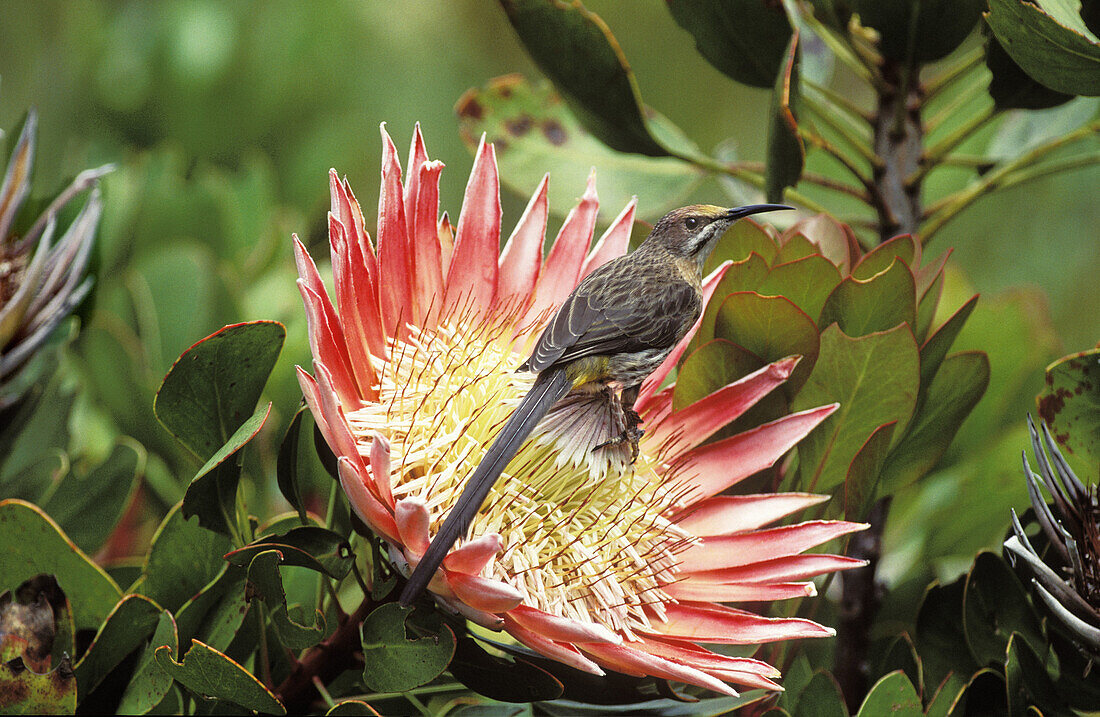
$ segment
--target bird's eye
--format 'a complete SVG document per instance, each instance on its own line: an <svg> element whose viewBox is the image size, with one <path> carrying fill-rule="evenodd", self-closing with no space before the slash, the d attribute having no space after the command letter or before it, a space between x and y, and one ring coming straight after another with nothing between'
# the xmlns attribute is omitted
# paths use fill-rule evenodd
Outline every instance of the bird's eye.
<svg viewBox="0 0 1100 717"><path fill-rule="evenodd" d="M699 219L696 217L687 217L684 222L685 227L689 230L693 230L697 228L699 224Z"/></svg>

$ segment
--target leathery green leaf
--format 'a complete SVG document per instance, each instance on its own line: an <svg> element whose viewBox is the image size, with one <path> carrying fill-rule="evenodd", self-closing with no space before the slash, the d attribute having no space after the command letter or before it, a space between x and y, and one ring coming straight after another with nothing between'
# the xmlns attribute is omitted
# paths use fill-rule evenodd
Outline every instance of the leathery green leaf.
<svg viewBox="0 0 1100 717"><path fill-rule="evenodd" d="M897 422L890 422L876 428L856 453L848 469L844 484L844 513L846 520L863 521L873 500L878 483L881 469L886 459Z"/></svg>
<svg viewBox="0 0 1100 717"><path fill-rule="evenodd" d="M175 612L224 570L224 556L231 543L223 536L200 527L197 520L186 520L178 504L171 509L154 534L151 547L136 591L149 597L163 607Z"/></svg>
<svg viewBox="0 0 1100 717"><path fill-rule="evenodd" d="M93 641L74 669L81 694L88 694L128 655L135 650L154 633L162 610L145 596L131 594L123 597L100 628Z"/></svg>
<svg viewBox="0 0 1100 717"><path fill-rule="evenodd" d="M196 343L183 353L166 375L154 401L154 410L158 419L177 439L202 460L207 460L226 444L242 424L252 415L285 339L285 328L276 321L257 321L227 326Z"/></svg>
<svg viewBox="0 0 1100 717"><path fill-rule="evenodd" d="M914 328L916 317L915 282L908 267L900 258L896 258L888 268L866 280L857 279L853 276L847 277L836 286L824 303L818 324L824 327L836 322L848 336L862 336L879 331L885 331L904 323Z"/></svg>
<svg viewBox="0 0 1100 717"><path fill-rule="evenodd" d="M363 675L364 681L370 689L381 692L399 692L406 691L427 683L439 675L446 667L454 654L456 639L450 627L440 621L438 632L427 631L405 621L412 612L396 603L387 603L377 608L367 616L361 628L361 633L365 664ZM410 639L408 632L418 635Z"/></svg>
<svg viewBox="0 0 1100 717"><path fill-rule="evenodd" d="M1072 95L1100 95L1100 42L1086 27L1079 13L1072 10L1078 4L1047 0L1038 0L1034 3L1017 0L989 0L989 11L985 15L986 21L1009 56L1029 75L1050 89Z"/></svg>
<svg viewBox="0 0 1100 717"><path fill-rule="evenodd" d="M763 2L759 0L669 0L668 7L675 21L693 36L699 53L716 68L738 82L765 89L771 86L783 60L792 29L782 5Z"/></svg>
<svg viewBox="0 0 1100 717"><path fill-rule="evenodd" d="M162 669L190 691L205 697L212 697L228 701L250 710L281 715L287 714L285 708L265 686L243 667L222 653L196 640L192 640L190 648L181 662L177 662L169 646L161 646L155 652L155 659Z"/></svg>
<svg viewBox="0 0 1100 717"><path fill-rule="evenodd" d="M281 641L292 650L302 650L314 645L323 638L326 626L324 616L320 611L316 611L315 624L310 626L299 624L290 617L281 575L278 567L284 557L278 550L270 549L255 555L248 566L248 579L268 608L273 623Z"/></svg>
<svg viewBox="0 0 1100 717"><path fill-rule="evenodd" d="M781 202L785 188L796 185L805 166L805 148L798 129L796 110L798 98L798 32L794 32L791 37L783 64L779 72L774 86L767 144L767 162L765 175L766 195L769 202Z"/></svg>
<svg viewBox="0 0 1100 717"><path fill-rule="evenodd" d="M897 670L881 678L872 687L857 713L857 717L873 717L879 715L893 715L899 717L921 717L923 713L920 697L916 694L916 689L902 670Z"/></svg>
<svg viewBox="0 0 1100 717"><path fill-rule="evenodd" d="M1038 412L1069 461L1076 465L1087 466L1100 464L1100 349L1093 349L1064 357L1047 367L1044 388L1037 398Z"/></svg>
<svg viewBox="0 0 1100 717"><path fill-rule="evenodd" d="M173 679L155 661L155 650L162 646L168 646L174 653L178 651L178 639L175 621L171 613L163 610L160 615L152 638L139 659L132 678L123 693L122 698L117 709L119 714L146 714L162 701L172 687Z"/></svg>
<svg viewBox="0 0 1100 717"><path fill-rule="evenodd" d="M767 363L796 354L803 357L789 379L783 386L787 396L793 396L807 379L819 352L818 332L814 322L791 301L783 297L762 296L754 292L735 292L723 301L715 318L714 336L736 343Z"/></svg>
<svg viewBox="0 0 1100 717"><path fill-rule="evenodd" d="M902 436L915 408L919 383L919 359L915 340L909 326L901 325L890 330L852 339L834 324L821 333L821 349L816 364L805 385L792 402L791 411L798 411L834 402L840 402L840 408L804 439L799 446L799 481L801 489L811 491L829 491L843 481L854 457L876 428L886 423L897 422L894 436Z"/></svg>

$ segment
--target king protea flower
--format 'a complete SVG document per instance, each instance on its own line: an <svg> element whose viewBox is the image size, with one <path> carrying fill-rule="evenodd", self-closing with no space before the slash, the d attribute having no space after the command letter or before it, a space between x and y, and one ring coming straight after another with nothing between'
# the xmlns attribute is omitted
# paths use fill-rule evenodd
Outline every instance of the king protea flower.
<svg viewBox="0 0 1100 717"><path fill-rule="evenodd" d="M772 464L837 408L832 405L797 413L723 440L703 442L788 378L798 358L780 360L680 410L672 410L672 387L661 388L691 336L644 385L636 405L647 427L636 463L630 464L630 447L591 450L621 430L618 416L602 393L571 393L545 418L497 483L463 541L451 551L429 587L438 603L485 627L506 631L519 643L576 668L601 675L606 668L632 675L661 677L736 695L727 683L776 690L777 669L759 660L723 656L698 646L698 642L747 644L835 634L830 628L799 618L769 618L719 603L757 602L815 595L813 576L863 565L861 560L801 552L866 525L822 520L768 528L775 521L827 498L807 494L719 495L725 489ZM628 204L589 251L598 209L594 175L544 259L542 250L548 214L545 177L500 252L501 209L494 147L481 141L456 227L437 211L441 162L429 160L417 126L404 181L394 145L384 128L377 237L372 242L352 190L331 171L330 239L336 306L331 301L312 258L296 238L298 281L308 316L314 375L298 370L303 393L338 462L341 483L355 511L389 546L391 559L403 573L415 566L474 468L534 376L515 372L550 314L590 270L626 251L636 206ZM720 271L706 281L708 299L720 276Z"/></svg>
<svg viewBox="0 0 1100 717"><path fill-rule="evenodd" d="M1078 479L1061 454L1044 423L1042 427L1042 439L1029 415L1028 424L1034 457L1039 470L1037 475L1031 468L1024 451L1023 466L1030 499L1036 518L1049 544L1045 561L1029 540L1016 514L1012 512L1013 534L1004 544L1012 561L1020 561L1031 582L1035 594L1074 641L1096 661L1100 661L1100 498L1097 485L1087 486ZM1040 483L1051 496L1052 504L1046 504Z"/></svg>
<svg viewBox="0 0 1100 717"><path fill-rule="evenodd" d="M0 409L7 408L18 401L34 381L22 372L63 319L79 304L91 286L91 278L82 279L101 210L98 188L93 188L90 198L59 240L54 242L57 214L75 195L95 185L110 166L84 172L48 206L22 237L12 233L15 218L29 191L36 132L36 115L31 111L11 155L0 193Z"/></svg>

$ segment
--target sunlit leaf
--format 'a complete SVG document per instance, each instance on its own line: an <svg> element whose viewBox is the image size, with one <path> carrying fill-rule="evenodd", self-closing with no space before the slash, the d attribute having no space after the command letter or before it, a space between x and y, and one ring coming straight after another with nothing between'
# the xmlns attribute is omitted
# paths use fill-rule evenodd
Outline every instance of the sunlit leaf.
<svg viewBox="0 0 1100 717"><path fill-rule="evenodd" d="M1037 0L1033 3L1019 0L989 0L989 12L984 15L992 31L1007 53L1026 73L1047 87L1056 91L1076 95L1100 95L1100 40L1086 28L1078 10L1080 4L1054 0Z"/></svg>
<svg viewBox="0 0 1100 717"><path fill-rule="evenodd" d="M897 717L922 717L923 713L921 701L913 685L903 671L898 670L883 677L871 687L858 712L856 717L871 717L890 714Z"/></svg>
<svg viewBox="0 0 1100 717"><path fill-rule="evenodd" d="M186 688L198 695L226 700L250 710L281 715L287 714L285 708L265 686L243 667L220 652L194 639L182 662L177 662L170 646L161 646L155 652L155 658L160 667Z"/></svg>

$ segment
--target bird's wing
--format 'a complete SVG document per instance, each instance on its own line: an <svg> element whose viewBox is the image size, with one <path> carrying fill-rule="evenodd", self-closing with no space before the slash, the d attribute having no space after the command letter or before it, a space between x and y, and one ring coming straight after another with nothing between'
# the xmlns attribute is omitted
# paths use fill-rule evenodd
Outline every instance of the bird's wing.
<svg viewBox="0 0 1100 717"><path fill-rule="evenodd" d="M682 280L669 281L643 289L629 276L606 276L604 281L594 282L585 281L568 297L541 335L525 367L536 372L584 357L634 352L655 348L671 347L682 337L684 329L696 320L700 309L700 299L696 289Z"/></svg>

